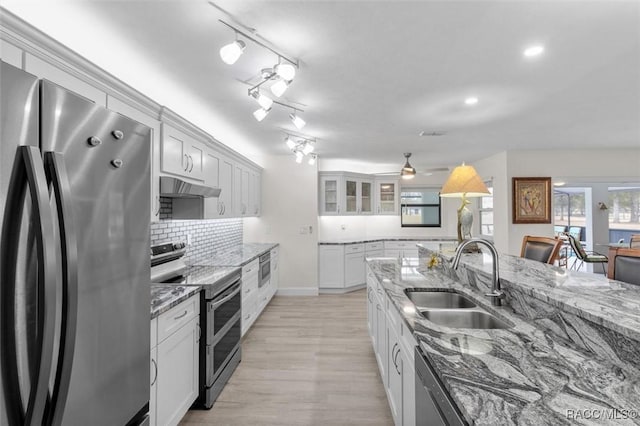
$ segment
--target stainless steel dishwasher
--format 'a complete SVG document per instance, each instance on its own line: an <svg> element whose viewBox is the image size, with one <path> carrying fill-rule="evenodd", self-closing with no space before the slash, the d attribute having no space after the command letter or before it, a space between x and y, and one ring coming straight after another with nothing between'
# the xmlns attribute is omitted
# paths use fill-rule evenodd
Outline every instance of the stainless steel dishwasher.
<svg viewBox="0 0 640 426"><path fill-rule="evenodd" d="M416 374L415 379L416 393L415 391L416 405L416 426L460 426L469 424L463 418L456 405L450 396L448 392L437 376L433 368L418 345L415 349L415 368Z"/></svg>

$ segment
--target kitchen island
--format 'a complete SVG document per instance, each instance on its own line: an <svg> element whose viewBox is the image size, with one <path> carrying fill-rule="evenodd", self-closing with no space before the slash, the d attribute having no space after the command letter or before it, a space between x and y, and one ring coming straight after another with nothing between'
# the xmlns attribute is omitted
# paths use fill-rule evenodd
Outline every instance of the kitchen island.
<svg viewBox="0 0 640 426"><path fill-rule="evenodd" d="M491 265L484 254L464 254L460 268L454 272L447 265L454 253L452 245L439 244L421 248L418 264L389 259L368 259L368 266L373 278L384 290L392 309L397 310L467 423L479 425L515 424L639 424L638 411L640 404L640 288L589 274L576 273L507 255L500 256L501 281L508 298L502 307L493 307L484 295L490 288ZM473 329L444 327L427 320L416 309L404 292L407 288L439 289L458 292L512 327L504 329ZM432 269L425 267L433 252L440 259L440 265Z"/></svg>

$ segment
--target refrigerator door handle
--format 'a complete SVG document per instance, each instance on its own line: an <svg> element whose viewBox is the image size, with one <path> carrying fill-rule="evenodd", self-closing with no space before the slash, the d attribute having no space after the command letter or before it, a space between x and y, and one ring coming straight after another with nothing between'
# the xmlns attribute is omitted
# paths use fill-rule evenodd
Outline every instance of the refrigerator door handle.
<svg viewBox="0 0 640 426"><path fill-rule="evenodd" d="M56 300L56 267L55 248L52 215L49 203L49 194L40 151L37 146L18 146L9 184L2 227L0 266L2 286L0 292L0 352L5 403L9 424L39 425L43 424L48 395L53 353ZM37 266L36 292L39 302L35 313L37 333L30 392L26 409L23 406L17 374L17 357L15 311L17 255L16 245L19 239L27 187L32 201L31 219L34 229Z"/></svg>
<svg viewBox="0 0 640 426"><path fill-rule="evenodd" d="M45 152L44 157L47 177L53 188L57 202L56 205L60 230L62 270L62 304L61 327L58 360L53 391L51 397L51 410L48 411L52 426L62 425L62 416L68 393L75 347L77 319L78 293L78 265L77 238L75 222L73 215L70 185L63 155L55 152Z"/></svg>

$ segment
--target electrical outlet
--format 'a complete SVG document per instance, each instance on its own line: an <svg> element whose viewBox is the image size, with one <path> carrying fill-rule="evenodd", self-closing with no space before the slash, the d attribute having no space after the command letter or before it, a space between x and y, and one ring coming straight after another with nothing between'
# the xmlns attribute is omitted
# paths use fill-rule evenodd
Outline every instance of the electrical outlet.
<svg viewBox="0 0 640 426"><path fill-rule="evenodd" d="M187 234L187 240L186 242L188 246L191 246L192 242L192 238L191 234Z"/></svg>
<svg viewBox="0 0 640 426"><path fill-rule="evenodd" d="M341 230L345 231L346 229L346 225L344 224L341 225Z"/></svg>

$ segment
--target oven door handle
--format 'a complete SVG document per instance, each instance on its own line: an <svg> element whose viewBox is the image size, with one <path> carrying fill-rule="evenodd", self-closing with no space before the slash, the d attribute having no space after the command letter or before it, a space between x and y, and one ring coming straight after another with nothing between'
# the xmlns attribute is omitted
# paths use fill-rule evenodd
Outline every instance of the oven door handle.
<svg viewBox="0 0 640 426"><path fill-rule="evenodd" d="M225 296L221 300L217 301L211 305L211 309L217 309L218 307L226 302L232 298L236 295L241 291L241 287L239 284L236 289L229 293Z"/></svg>

